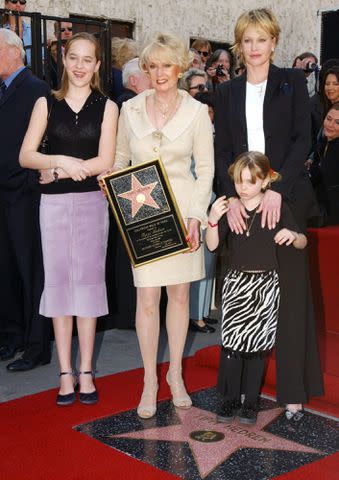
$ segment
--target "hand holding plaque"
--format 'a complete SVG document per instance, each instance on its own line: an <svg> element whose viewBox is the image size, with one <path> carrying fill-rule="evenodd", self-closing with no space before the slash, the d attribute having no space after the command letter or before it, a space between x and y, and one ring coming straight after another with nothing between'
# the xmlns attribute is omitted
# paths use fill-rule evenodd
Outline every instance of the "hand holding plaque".
<svg viewBox="0 0 339 480"><path fill-rule="evenodd" d="M105 185L106 192L121 234L133 266L136 267L159 259L190 250L189 244L187 240L187 232L168 180L165 170L160 160L157 159L103 176L101 180Z"/></svg>

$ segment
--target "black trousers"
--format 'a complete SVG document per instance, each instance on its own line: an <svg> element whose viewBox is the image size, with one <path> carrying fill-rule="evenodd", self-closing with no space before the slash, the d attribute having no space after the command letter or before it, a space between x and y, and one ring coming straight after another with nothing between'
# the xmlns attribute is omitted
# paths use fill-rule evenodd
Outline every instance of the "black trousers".
<svg viewBox="0 0 339 480"><path fill-rule="evenodd" d="M240 400L241 393L245 395L245 401L252 403L256 401L260 392L264 373L265 363L265 359L258 357L246 358L236 357L230 357L228 353L222 348L221 352L218 376L217 387L218 392L223 396L225 400Z"/></svg>
<svg viewBox="0 0 339 480"><path fill-rule="evenodd" d="M24 356L31 356L42 355L47 361L50 357L50 320L39 314L39 304L44 282L39 222L39 207L40 195L36 192L26 192L13 204L0 203L0 270L2 274L2 280L3 287L0 294L0 337L3 344L8 343L26 348Z"/></svg>

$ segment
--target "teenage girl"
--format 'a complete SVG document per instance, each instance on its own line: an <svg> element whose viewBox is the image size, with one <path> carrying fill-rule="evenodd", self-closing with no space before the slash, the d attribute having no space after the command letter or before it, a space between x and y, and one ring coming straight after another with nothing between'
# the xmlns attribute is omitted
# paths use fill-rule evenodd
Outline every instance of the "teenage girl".
<svg viewBox="0 0 339 480"><path fill-rule="evenodd" d="M280 295L277 258L276 253L277 248L305 248L307 241L305 235L296 232L299 230L287 205L283 203L281 219L275 228L261 227L261 217L258 213L265 191L271 183L279 179L280 175L271 169L267 157L261 153L252 151L240 155L227 171L235 185L236 192L247 213L246 228L243 234L237 234L229 229L225 216L228 209L228 203L225 196L218 198L212 206L209 216L206 240L208 248L214 251L227 235L229 251L229 265L225 276L222 294L222 349L217 388L224 398L223 406L218 419L225 422L231 421L237 415L241 423L255 423L257 416L257 398L259 394L264 371L264 359L275 343ZM241 394L245 396L243 405L240 400Z"/></svg>
<svg viewBox="0 0 339 480"><path fill-rule="evenodd" d="M40 221L45 279L45 284L40 303L40 314L52 318L60 368L60 388L56 401L59 406L72 405L76 399L74 388L78 380L80 388L79 401L85 404L95 404L99 399L93 380L94 376L92 362L97 317L108 313L105 279L105 262L108 227L108 216L107 203L101 193L96 180L97 175L113 165L118 109L101 91L99 73L101 53L99 45L95 37L87 33L78 33L70 38L66 44L63 59L64 68L60 89L54 92L49 102L43 97L38 99L33 110L28 130L21 148L20 163L23 167L40 170L42 189L40 208ZM77 376L72 367L71 348L72 342L73 316L76 316L80 354L80 370ZM49 149L47 154L37 151L46 129Z"/></svg>

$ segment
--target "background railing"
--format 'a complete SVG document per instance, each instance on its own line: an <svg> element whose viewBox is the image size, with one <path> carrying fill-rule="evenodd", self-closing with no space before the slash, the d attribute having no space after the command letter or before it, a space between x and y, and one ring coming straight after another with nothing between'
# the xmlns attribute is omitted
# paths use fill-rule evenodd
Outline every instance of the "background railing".
<svg viewBox="0 0 339 480"><path fill-rule="evenodd" d="M9 28L9 16L15 19L14 26L14 30L23 40L26 53L27 66L31 68L32 72L40 78L45 80L52 88L57 88L59 82L61 77L63 68L62 61L62 47L65 41L61 39L60 28L56 29L59 33L56 39L54 35L54 27L55 21L60 26L61 22L72 23L73 29L73 34L83 31L91 31L97 38L101 46L102 54L102 61L100 72L103 88L106 93L110 94L112 87L112 68L111 49L112 27L112 20L94 20L83 17L78 17L74 18L43 15L37 12L17 12L4 9L0 9L0 27ZM51 51L52 44L56 49L55 54ZM22 18L23 24L23 30L21 26L20 17Z"/></svg>

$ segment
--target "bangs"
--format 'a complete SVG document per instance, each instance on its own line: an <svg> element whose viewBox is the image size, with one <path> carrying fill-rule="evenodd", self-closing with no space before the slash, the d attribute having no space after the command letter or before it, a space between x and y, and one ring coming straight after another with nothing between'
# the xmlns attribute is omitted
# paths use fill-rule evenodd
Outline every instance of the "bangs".
<svg viewBox="0 0 339 480"><path fill-rule="evenodd" d="M178 65L180 63L178 58L176 54L169 47L165 46L153 46L155 47L149 49L149 51L145 53L144 61L148 64L155 62L169 63L174 65Z"/></svg>

